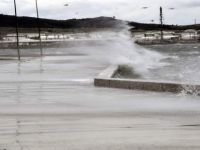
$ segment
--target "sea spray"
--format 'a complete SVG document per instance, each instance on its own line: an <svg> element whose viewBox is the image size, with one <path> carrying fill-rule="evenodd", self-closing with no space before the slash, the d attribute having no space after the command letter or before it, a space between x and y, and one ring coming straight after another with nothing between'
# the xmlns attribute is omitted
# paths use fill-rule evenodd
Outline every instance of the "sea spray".
<svg viewBox="0 0 200 150"><path fill-rule="evenodd" d="M131 35L128 28L124 28L123 30L113 30L102 32L92 33L94 34L98 34L98 37L101 37L102 41L101 42L100 40L98 45L96 45L95 50L91 51L90 49L90 55L92 55L95 60L102 61L109 64L110 65L120 65L124 64L133 67L135 72L143 76L147 75L150 69L161 67L166 64L165 63L160 61L165 58L165 56L157 52L148 50L142 47L135 44L134 45L134 40ZM87 47L90 48L92 47Z"/></svg>

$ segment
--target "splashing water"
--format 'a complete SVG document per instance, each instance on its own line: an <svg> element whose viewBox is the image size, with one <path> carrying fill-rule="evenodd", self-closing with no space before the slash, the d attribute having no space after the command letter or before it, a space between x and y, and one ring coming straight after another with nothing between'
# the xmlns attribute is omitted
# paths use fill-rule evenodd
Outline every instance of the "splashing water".
<svg viewBox="0 0 200 150"><path fill-rule="evenodd" d="M185 96L189 95L196 96L200 96L200 87L199 86L191 85L183 85L182 88L183 89L179 95L180 96Z"/></svg>
<svg viewBox="0 0 200 150"><path fill-rule="evenodd" d="M168 72L168 67L172 68L173 62L171 62L171 59L178 61L181 59L177 56L172 56L167 53L164 53L160 51L150 50L135 44L133 39L131 36L130 31L129 33L127 29L125 30L117 31L113 31L97 33L95 34L100 34L101 38L107 40L103 40L99 47L95 47L95 51L94 53L90 53L96 60L106 62L109 64L118 65L127 65L130 67L132 67L136 74L138 74L143 77L141 78L147 79L151 79L152 75L154 75L152 79L159 80L165 80L165 76L167 80L168 81L180 81L180 83L183 83L189 80L184 80L185 78L185 69L180 72L178 71L181 69L175 69L173 70L177 72ZM188 84L188 86L184 86L183 89L182 94L185 95L193 95L195 96L200 95L200 89L195 86ZM152 74L153 69L154 70L161 70L159 69L163 70L160 72L159 73L157 77L156 74ZM170 77L172 77L179 80L171 80L169 79L174 79ZM165 61L168 60L169 58L169 61ZM164 72L163 69L165 70Z"/></svg>
<svg viewBox="0 0 200 150"><path fill-rule="evenodd" d="M143 76L144 75L148 74L149 70L150 69L160 67L167 64L163 62L160 61L166 57L158 52L150 51L135 44L128 29L125 29L121 31L112 31L101 33L103 32L100 33L103 39L107 38L101 42L103 42L99 47L95 47L96 50L92 54L95 59L101 61L107 62L110 64L117 65L126 64L130 66L132 66L135 71Z"/></svg>

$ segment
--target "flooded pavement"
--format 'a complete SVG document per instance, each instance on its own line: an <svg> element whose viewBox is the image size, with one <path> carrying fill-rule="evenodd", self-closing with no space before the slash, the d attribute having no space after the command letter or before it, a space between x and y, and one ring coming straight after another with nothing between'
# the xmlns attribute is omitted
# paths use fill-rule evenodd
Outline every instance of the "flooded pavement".
<svg viewBox="0 0 200 150"><path fill-rule="evenodd" d="M171 150L195 150L200 149L200 145L199 141L200 135L199 125L200 115L200 98L193 96L186 96L183 94L176 95L169 93L158 93L139 91L133 91L116 89L96 88L93 85L93 78L99 74L104 69L112 63L116 63L116 61L112 62L108 61L114 57L107 51L115 49L116 54L119 49L112 47L113 42L107 41L106 42L98 41L91 44L83 43L72 47L44 49L45 57L41 59L37 57L26 57L20 62L13 60L1 60L0 66L0 149L13 150L44 150L48 149L87 150L91 149L102 150L125 150L139 149L142 150L158 150L162 149ZM125 60L120 58L119 60Z"/></svg>

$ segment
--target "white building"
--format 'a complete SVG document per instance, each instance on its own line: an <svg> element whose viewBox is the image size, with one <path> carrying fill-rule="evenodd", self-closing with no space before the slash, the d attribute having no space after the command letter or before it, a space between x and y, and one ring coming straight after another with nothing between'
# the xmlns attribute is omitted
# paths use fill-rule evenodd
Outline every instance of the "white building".
<svg viewBox="0 0 200 150"><path fill-rule="evenodd" d="M196 30L192 29L187 29L189 30L185 30L182 34L181 36L183 40L184 39L189 40L189 39L193 40L191 39L197 39L198 37L198 32Z"/></svg>

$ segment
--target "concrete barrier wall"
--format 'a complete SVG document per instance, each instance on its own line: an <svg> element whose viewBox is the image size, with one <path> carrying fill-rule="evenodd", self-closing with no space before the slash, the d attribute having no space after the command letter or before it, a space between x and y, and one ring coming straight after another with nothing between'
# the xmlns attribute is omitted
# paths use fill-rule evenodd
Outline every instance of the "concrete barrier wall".
<svg viewBox="0 0 200 150"><path fill-rule="evenodd" d="M104 71L96 78L94 80L94 85L98 87L118 88L124 89L135 90L141 90L159 92L167 92L178 93L183 91L189 94L193 94L195 91L198 95L198 93L200 90L200 85L180 84L182 83L167 82L149 81L143 80L121 79L113 78L113 77L116 72L117 74L118 66L113 66L108 68Z"/></svg>
<svg viewBox="0 0 200 150"><path fill-rule="evenodd" d="M118 70L118 66L117 65L114 65L110 66L100 73L97 77L97 78L102 79L107 78L111 78L116 74Z"/></svg>

